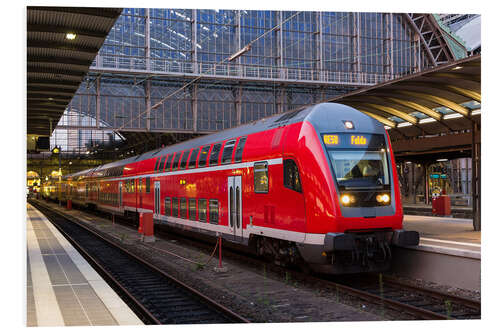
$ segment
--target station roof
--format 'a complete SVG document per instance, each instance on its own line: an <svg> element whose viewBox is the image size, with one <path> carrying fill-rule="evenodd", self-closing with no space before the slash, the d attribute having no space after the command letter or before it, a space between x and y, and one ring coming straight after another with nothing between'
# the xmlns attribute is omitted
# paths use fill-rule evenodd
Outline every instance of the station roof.
<svg viewBox="0 0 500 333"><path fill-rule="evenodd" d="M73 97L110 30L122 11L122 8L60 7L48 7L28 6L27 11L27 134L50 136L50 123L52 119L52 129L56 126L65 109ZM70 39L69 33L76 35L74 39Z"/></svg>
<svg viewBox="0 0 500 333"><path fill-rule="evenodd" d="M476 55L436 67L414 74L358 90L329 100L331 102L337 102L349 105L375 118L384 124L388 130L391 137L391 141L404 140L425 136L436 136L445 133L454 133L466 130L470 130L473 122L480 123L481 105L481 55Z"/></svg>

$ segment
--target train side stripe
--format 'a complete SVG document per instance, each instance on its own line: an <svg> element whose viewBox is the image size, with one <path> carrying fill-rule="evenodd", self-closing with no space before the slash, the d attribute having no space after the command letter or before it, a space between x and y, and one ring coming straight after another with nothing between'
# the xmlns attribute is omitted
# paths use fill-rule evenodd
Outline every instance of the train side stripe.
<svg viewBox="0 0 500 333"><path fill-rule="evenodd" d="M291 241L314 245L323 245L325 236L324 234L314 234L284 230L259 226L252 226L248 225L243 230L243 238L249 238L251 234L259 235ZM233 234L233 230L228 226L196 221L175 217L161 215L159 216L155 215L153 219L167 221L171 223L202 229L214 232L218 232L231 235Z"/></svg>

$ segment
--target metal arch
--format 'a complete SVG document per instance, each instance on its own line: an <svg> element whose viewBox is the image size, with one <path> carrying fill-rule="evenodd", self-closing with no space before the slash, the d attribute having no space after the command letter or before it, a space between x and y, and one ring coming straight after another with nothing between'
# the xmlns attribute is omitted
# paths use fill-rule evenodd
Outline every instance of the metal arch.
<svg viewBox="0 0 500 333"><path fill-rule="evenodd" d="M409 122L415 125L419 122L417 118L397 109L390 107L378 104L353 100L352 99L345 102L346 103L351 103L355 105L359 105L363 107L367 107L371 109L375 109L386 113L400 118Z"/></svg>
<svg viewBox="0 0 500 333"><path fill-rule="evenodd" d="M420 104L410 101L403 100L395 97L389 97L387 98L395 103L396 103L422 113L440 122L441 122L443 115L440 113Z"/></svg>
<svg viewBox="0 0 500 333"><path fill-rule="evenodd" d="M430 75L434 76L446 78L456 79L472 81L478 83L482 82L481 81L481 76L479 75L472 75L457 73L442 72L440 73L433 73Z"/></svg>
<svg viewBox="0 0 500 333"><path fill-rule="evenodd" d="M398 90L400 93L411 96L419 98L433 102L439 104L448 108L463 115L464 116L469 117L470 113L469 109L466 108L460 105L445 98L429 94L405 90Z"/></svg>
<svg viewBox="0 0 500 333"><path fill-rule="evenodd" d="M434 67L448 61L452 61L456 60L448 45L444 39L440 30L435 23L431 14L411 14L405 13L404 16L406 19L414 29L423 45ZM440 60L440 58L444 53L444 59ZM430 45L434 42L435 45ZM427 32L423 30L426 28ZM435 49L439 48L439 50Z"/></svg>
<svg viewBox="0 0 500 333"><path fill-rule="evenodd" d="M433 92L437 92L441 91L443 92L457 94L465 97L470 98L476 101L481 102L481 94L473 89L469 89L452 84L446 83L448 84L439 84L427 81L422 81L416 80L411 82L415 86L425 86L425 88L432 88ZM420 89L413 89L404 85L399 85L406 90L410 90L420 92ZM472 80L468 82L473 82Z"/></svg>
<svg viewBox="0 0 500 333"><path fill-rule="evenodd" d="M362 112L375 119L383 124L392 128L396 128L396 122L393 121L377 114L367 111L361 108L358 108L359 111Z"/></svg>
<svg viewBox="0 0 500 333"><path fill-rule="evenodd" d="M447 88L457 93L466 97L468 97L480 103L481 103L481 93L468 89L463 88L452 85L446 85Z"/></svg>
<svg viewBox="0 0 500 333"><path fill-rule="evenodd" d="M429 47L426 40L425 40L421 31L411 16L407 13L403 14L403 15L413 28L414 30L418 35L420 40L424 47L424 49L432 63L433 66L436 66L437 64L436 60Z"/></svg>

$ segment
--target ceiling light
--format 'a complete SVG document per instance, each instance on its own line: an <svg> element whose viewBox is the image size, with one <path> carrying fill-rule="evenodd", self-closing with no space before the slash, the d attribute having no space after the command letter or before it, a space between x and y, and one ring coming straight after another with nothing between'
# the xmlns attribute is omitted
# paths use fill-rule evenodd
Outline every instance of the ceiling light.
<svg viewBox="0 0 500 333"><path fill-rule="evenodd" d="M453 70L458 70L464 68L461 66L457 66L453 68L451 69Z"/></svg>
<svg viewBox="0 0 500 333"><path fill-rule="evenodd" d="M444 162L449 160L445 158L441 159L438 159L435 161L440 162Z"/></svg>
<svg viewBox="0 0 500 333"><path fill-rule="evenodd" d="M453 113L449 114L445 115L444 114L443 119L447 120L449 119L453 119L463 117L463 115L459 113Z"/></svg>
<svg viewBox="0 0 500 333"><path fill-rule="evenodd" d="M74 33L67 33L66 35L66 39L70 40L74 40L75 39L77 35Z"/></svg>
<svg viewBox="0 0 500 333"><path fill-rule="evenodd" d="M423 124L424 123L428 123L437 121L437 120L431 117L427 118L424 118L419 120L419 123Z"/></svg>

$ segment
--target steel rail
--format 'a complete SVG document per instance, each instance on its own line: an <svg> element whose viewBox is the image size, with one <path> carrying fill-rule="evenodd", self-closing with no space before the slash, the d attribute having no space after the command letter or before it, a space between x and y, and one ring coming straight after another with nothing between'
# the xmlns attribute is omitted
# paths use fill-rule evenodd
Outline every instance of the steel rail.
<svg viewBox="0 0 500 333"><path fill-rule="evenodd" d="M179 280L129 251L123 247L110 241L86 226L73 217L65 214L48 206L46 206L37 201L36 203L30 202L38 208L42 207L46 210L76 224L108 244L120 250L130 257L169 280L173 282L185 290L194 295L210 306L237 322L242 323L250 323L250 321L210 298ZM149 310L146 309L139 300L138 300L108 272L86 251L71 237L67 237L73 245L92 261L106 276L129 298L146 316L151 317L151 321L155 324L161 324L161 322L152 315ZM66 236L70 236L54 223L57 229Z"/></svg>

